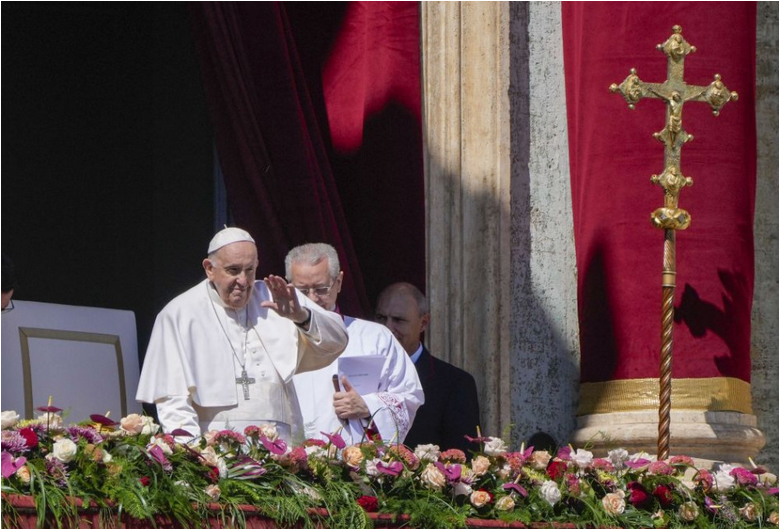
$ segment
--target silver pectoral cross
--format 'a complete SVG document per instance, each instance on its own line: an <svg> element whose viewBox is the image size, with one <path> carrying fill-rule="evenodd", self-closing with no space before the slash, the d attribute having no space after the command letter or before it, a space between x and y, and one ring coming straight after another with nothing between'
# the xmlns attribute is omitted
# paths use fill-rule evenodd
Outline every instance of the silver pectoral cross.
<svg viewBox="0 0 783 531"><path fill-rule="evenodd" d="M243 394L244 400L250 400L249 393L249 384L254 384L256 380L253 378L249 378L246 369L242 368L241 378L236 378L236 383L241 384L243 389Z"/></svg>

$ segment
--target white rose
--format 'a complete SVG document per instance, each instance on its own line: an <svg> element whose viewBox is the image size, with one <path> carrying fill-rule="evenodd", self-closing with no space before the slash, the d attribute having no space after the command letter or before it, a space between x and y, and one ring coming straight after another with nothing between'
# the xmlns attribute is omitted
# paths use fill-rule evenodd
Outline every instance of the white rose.
<svg viewBox="0 0 783 531"><path fill-rule="evenodd" d="M318 459L327 459L327 454L325 449L321 447L313 445L314 446L309 446L305 447L305 451L308 457L312 457Z"/></svg>
<svg viewBox="0 0 783 531"><path fill-rule="evenodd" d="M734 486L735 478L728 473L732 470L732 465L725 464L720 466L720 469L714 474L715 480L715 489L719 492L725 492Z"/></svg>
<svg viewBox="0 0 783 531"><path fill-rule="evenodd" d="M541 496L553 507L561 498L561 494L558 486L556 482L548 480L542 484L540 488Z"/></svg>
<svg viewBox="0 0 783 531"><path fill-rule="evenodd" d="M25 484L29 484L31 481L31 474L29 469L27 465L22 465L15 473L16 477L17 477Z"/></svg>
<svg viewBox="0 0 783 531"><path fill-rule="evenodd" d="M159 425L155 423L153 418L148 416L143 416L142 419L143 425L141 433L143 435L154 435L159 431L160 427Z"/></svg>
<svg viewBox="0 0 783 531"><path fill-rule="evenodd" d="M499 511L509 511L514 509L515 505L514 500L512 496L507 495L500 498L496 503L496 509Z"/></svg>
<svg viewBox="0 0 783 531"><path fill-rule="evenodd" d="M534 451L531 456L533 461L533 469L541 471L546 470L547 467L551 459L551 454L547 451L541 450L543 451Z"/></svg>
<svg viewBox="0 0 783 531"><path fill-rule="evenodd" d="M757 520L759 518L759 514L758 507L753 503L749 502L739 510L740 515L747 521L750 522Z"/></svg>
<svg viewBox="0 0 783 531"><path fill-rule="evenodd" d="M374 477L381 475L377 468L377 464L382 461L378 458L370 459L365 461L365 471L369 477Z"/></svg>
<svg viewBox="0 0 783 531"><path fill-rule="evenodd" d="M78 447L72 440L65 438L61 438L54 443L52 450L52 454L54 458L63 463L68 463L75 457Z"/></svg>
<svg viewBox="0 0 783 531"><path fill-rule="evenodd" d="M63 419L59 414L55 413L44 412L38 417L37 421L44 424L48 425L49 429L57 429L63 427Z"/></svg>
<svg viewBox="0 0 783 531"><path fill-rule="evenodd" d="M113 458L113 457L110 453L105 450L102 450L102 460L103 464L107 464L111 462Z"/></svg>
<svg viewBox="0 0 783 531"><path fill-rule="evenodd" d="M491 501L491 496L488 492L484 491L474 491L470 496L470 501L474 507L481 508Z"/></svg>
<svg viewBox="0 0 783 531"><path fill-rule="evenodd" d="M687 501L681 505L678 511L679 517L688 522L692 522L697 518L699 514L699 510L698 506L695 502L691 501Z"/></svg>
<svg viewBox="0 0 783 531"><path fill-rule="evenodd" d="M777 484L778 479L776 475L771 473L766 472L761 474L759 478L759 483L763 486L768 488L772 487Z"/></svg>
<svg viewBox="0 0 783 531"><path fill-rule="evenodd" d="M19 416L13 409L8 411L2 411L1 416L1 428L6 429L10 428L15 425L19 418Z"/></svg>
<svg viewBox="0 0 783 531"><path fill-rule="evenodd" d="M455 497L461 495L466 496L470 496L473 491L472 487L468 484L460 481L454 485L453 489Z"/></svg>
<svg viewBox="0 0 783 531"><path fill-rule="evenodd" d="M571 459L582 471L588 466L592 464L593 457L592 453L583 449L577 449L577 451L571 453Z"/></svg>
<svg viewBox="0 0 783 531"><path fill-rule="evenodd" d="M141 434L144 424L143 420L141 415L134 413L122 418L121 417L120 425L123 431L130 435L137 435Z"/></svg>
<svg viewBox="0 0 783 531"><path fill-rule="evenodd" d="M279 434L275 424L263 424L258 427L260 431L268 440L273 441L278 440Z"/></svg>
<svg viewBox="0 0 783 531"><path fill-rule="evenodd" d="M210 497L213 502L217 502L220 496L221 492L219 486L213 484L208 486L207 486L205 490L207 495Z"/></svg>
<svg viewBox="0 0 783 531"><path fill-rule="evenodd" d="M446 479L444 475L433 463L429 463L421 475L421 479L426 487L432 490L439 490L443 488L446 482Z"/></svg>
<svg viewBox="0 0 783 531"><path fill-rule="evenodd" d="M612 450L608 453L608 457L615 469L620 469L625 468L625 463L628 459L629 455L627 451L623 448L620 448Z"/></svg>
<svg viewBox="0 0 783 531"><path fill-rule="evenodd" d="M508 451L507 445L502 439L494 437L490 437L488 441L484 444L484 451L487 455L492 456L498 456Z"/></svg>
<svg viewBox="0 0 783 531"><path fill-rule="evenodd" d="M606 495L602 500L602 504L605 511L609 514L621 514L624 512L626 504L625 499L625 493L621 491L617 491Z"/></svg>
<svg viewBox="0 0 783 531"><path fill-rule="evenodd" d="M225 459L221 457L219 457L217 461L217 466L219 473L219 477L222 478L227 478L228 476L228 468Z"/></svg>
<svg viewBox="0 0 783 531"><path fill-rule="evenodd" d="M477 476L481 476L485 474L489 469L491 463L486 457L479 455L472 460L471 464L472 472Z"/></svg>
<svg viewBox="0 0 783 531"><path fill-rule="evenodd" d="M434 462L438 460L440 453L440 449L438 445L427 444L425 445L419 445L415 448L414 453L421 461L427 461Z"/></svg>
<svg viewBox="0 0 783 531"><path fill-rule="evenodd" d="M213 447L208 447L200 451L200 455L203 459L204 464L208 466L216 467L218 464L218 457Z"/></svg>

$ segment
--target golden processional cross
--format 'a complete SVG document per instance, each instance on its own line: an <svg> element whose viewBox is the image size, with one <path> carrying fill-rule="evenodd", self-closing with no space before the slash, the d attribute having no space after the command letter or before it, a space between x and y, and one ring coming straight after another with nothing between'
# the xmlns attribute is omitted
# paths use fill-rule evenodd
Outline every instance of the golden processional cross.
<svg viewBox="0 0 783 531"><path fill-rule="evenodd" d="M687 229L692 219L688 212L678 207L679 192L683 187L692 185L692 178L683 176L680 166L682 146L695 138L683 129L682 111L685 103L691 101L705 102L712 107L714 116L718 116L720 109L730 100L737 101L737 92L729 92L717 74L709 86L686 85L684 78L684 61L686 55L696 51L681 35L682 27L675 25L672 34L666 42L656 47L668 57L667 80L663 83L643 83L633 67L628 77L619 85L611 84L610 91L621 94L632 110L642 98L657 98L666 104L666 123L664 128L652 135L664 144L664 167L660 174L652 175L651 181L661 186L664 192L664 206L651 214L653 226L664 229L663 289L661 351L660 356L660 386L658 444L658 459L663 460L669 457L673 331L675 281L675 231Z"/></svg>

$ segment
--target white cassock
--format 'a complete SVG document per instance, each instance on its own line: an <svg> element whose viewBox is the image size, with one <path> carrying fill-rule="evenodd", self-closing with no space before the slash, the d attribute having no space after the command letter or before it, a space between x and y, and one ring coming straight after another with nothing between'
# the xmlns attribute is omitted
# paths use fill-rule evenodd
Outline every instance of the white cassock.
<svg viewBox="0 0 783 531"><path fill-rule="evenodd" d="M246 307L238 311L226 306L207 279L174 299L158 314L144 361L136 397L137 401L156 404L160 423L166 433L180 427L195 436L207 430L233 429L239 431L250 425L275 424L279 433L289 444L302 440L302 421L293 380L294 373L319 369L329 365L345 349L348 335L339 315L325 311L297 292L300 305L311 310L311 320L307 331L272 310L261 307L261 301L272 300L264 281L256 281L253 293Z"/></svg>
<svg viewBox="0 0 783 531"><path fill-rule="evenodd" d="M416 410L424 403L424 395L415 366L405 350L387 328L377 323L345 316L345 322L349 337L348 345L340 358L363 356L381 356L385 358L375 392L361 395L367 405L376 427L385 442L402 443L413 422ZM353 419L346 423L336 415L333 404L334 387L332 376L338 373L338 359L326 368L311 372L295 375L294 382L304 422L305 435L309 438L325 439L321 432L334 433L342 428L341 435L350 444L356 444L366 439L364 431L368 421L361 419Z"/></svg>

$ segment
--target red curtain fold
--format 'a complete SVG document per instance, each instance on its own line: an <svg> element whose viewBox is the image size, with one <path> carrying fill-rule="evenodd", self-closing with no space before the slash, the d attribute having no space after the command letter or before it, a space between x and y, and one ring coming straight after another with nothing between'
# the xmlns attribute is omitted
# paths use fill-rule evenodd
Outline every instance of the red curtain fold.
<svg viewBox="0 0 783 531"><path fill-rule="evenodd" d="M259 274L282 273L285 256L290 248L305 242L324 241L336 246L346 275L340 301L345 312L361 315L368 306L360 271L326 151L284 8L278 3L254 2L206 2L191 4L191 15L202 74L230 204L236 223L251 232L259 245Z"/></svg>
<svg viewBox="0 0 783 531"><path fill-rule="evenodd" d="M755 111L754 107L756 3L632 2L564 2L562 7L570 160L577 263L582 382L657 377L660 352L663 231L652 227L649 214L663 205L663 191L649 182L650 176L663 171L663 145L650 136L665 126L665 104L646 98L631 112L620 95L608 92L610 83L620 83L634 66L643 82L663 82L666 78L666 56L655 48L669 37L675 24L682 26L684 38L698 50L685 58L685 80L690 84L707 86L719 72L729 89L739 92L739 101L728 103L716 118L707 104L692 102L684 106L683 127L696 138L682 148L682 172L694 178L694 186L681 190L680 207L692 213L692 227L677 233L677 284L675 310L673 377L677 378L734 377L750 382L750 320L754 272L753 224L756 171Z"/></svg>
<svg viewBox="0 0 783 531"><path fill-rule="evenodd" d="M191 3L194 34L231 208L238 225L247 228L259 242L260 273L282 272L284 256L292 246L321 240L337 247L345 277L339 305L348 315L371 316L374 298L387 283L406 279L424 288L424 204L421 132L418 5L414 3L380 2L238 2Z"/></svg>

